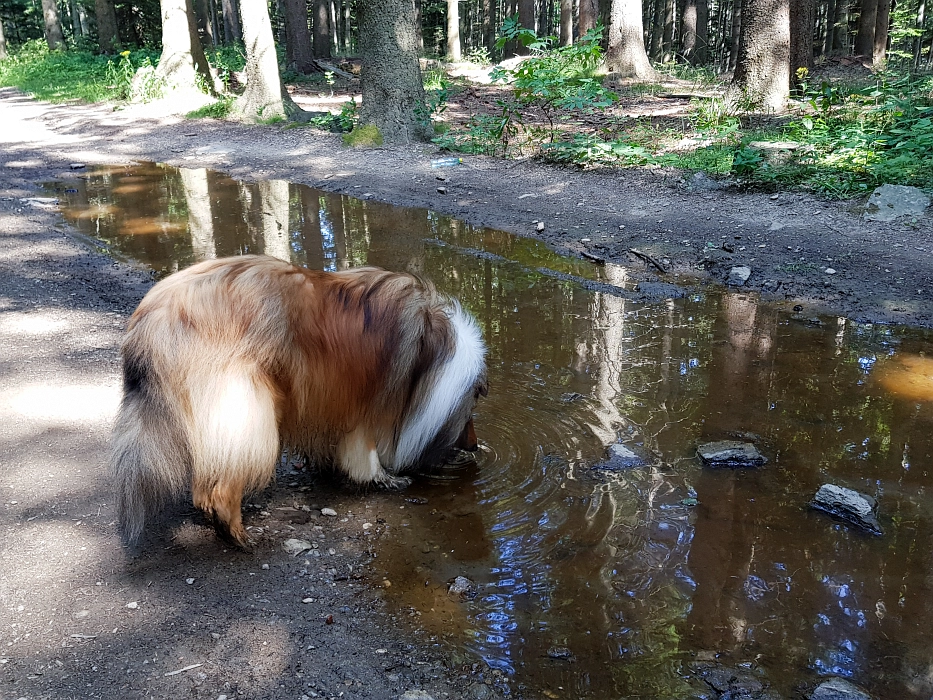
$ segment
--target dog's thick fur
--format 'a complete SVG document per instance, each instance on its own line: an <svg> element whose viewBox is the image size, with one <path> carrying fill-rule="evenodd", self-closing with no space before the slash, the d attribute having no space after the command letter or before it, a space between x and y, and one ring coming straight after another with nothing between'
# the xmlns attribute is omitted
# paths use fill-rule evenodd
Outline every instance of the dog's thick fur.
<svg viewBox="0 0 933 700"><path fill-rule="evenodd" d="M475 321L457 305L414 276L367 267L336 273L310 271L267 256L245 256L203 262L164 279L146 295L130 320L123 346L124 394L114 430L112 470L116 485L118 515L124 542L135 545L150 517L190 489L194 504L212 519L219 536L245 547L248 541L241 519L242 495L267 486L284 447L296 449L318 462L332 462L356 482L400 486L409 482L398 473L439 460L453 445L476 449L471 415L480 394L486 395L485 348Z"/></svg>

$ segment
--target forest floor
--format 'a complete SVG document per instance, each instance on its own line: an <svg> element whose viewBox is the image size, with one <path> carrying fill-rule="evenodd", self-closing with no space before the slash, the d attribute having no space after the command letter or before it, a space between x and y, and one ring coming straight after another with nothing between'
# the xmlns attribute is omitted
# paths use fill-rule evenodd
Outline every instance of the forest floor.
<svg viewBox="0 0 933 700"><path fill-rule="evenodd" d="M747 289L808 315L821 310L868 322L933 325L933 213L888 224L863 221L860 201L830 201L799 191L757 192L671 170L582 170L476 156L442 172L430 167L438 148L426 145L349 150L337 135L279 125L258 126L171 117L151 105L114 110L110 105L40 104L9 88L0 90L0 386L0 610L0 698L125 697L329 697L362 698L492 697L523 692L473 658L459 657L418 627L418 610L391 609L380 595L389 582L378 555L413 510L433 506L406 502L404 494L360 493L326 478L287 473L247 508L247 523L261 530L251 555L225 550L196 518L182 509L182 526L155 533L139 558L130 558L119 545L105 468L109 428L120 392L118 345L126 319L151 282L147 275L86 247L43 196L42 183L75 176L70 166L155 161L183 167L207 167L247 180L275 178L400 205L426 207L477 224L541 238L560 251L626 265L635 280L690 285L721 282L734 265L751 267ZM319 546L296 557L281 549L285 537L304 538ZM447 581L434 581L427 572L424 585L446 601ZM451 625L467 624L450 600ZM645 259L650 256L668 271L662 274ZM336 518L321 515L322 506L336 510ZM643 109L662 98L646 95Z"/></svg>

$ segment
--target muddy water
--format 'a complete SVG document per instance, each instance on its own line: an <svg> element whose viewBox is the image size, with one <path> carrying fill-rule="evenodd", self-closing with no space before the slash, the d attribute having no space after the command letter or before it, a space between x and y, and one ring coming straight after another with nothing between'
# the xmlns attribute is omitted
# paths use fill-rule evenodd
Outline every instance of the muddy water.
<svg viewBox="0 0 933 700"><path fill-rule="evenodd" d="M600 268L558 256L538 243L463 224L423 210L397 208L280 182L240 183L208 171L143 165L97 171L58 187L69 220L119 255L135 258L163 275L206 257L261 251L329 271L364 264L422 272L462 301L480 321L489 347L490 395L478 408L477 429L483 446L477 463L422 478L406 493L405 522L379 558L392 585L385 594L401 611L413 613L458 664L483 660L511 678L512 689L527 697L710 697L710 689L693 672L698 661L749 669L784 695L827 674L849 677L882 697L931 697L933 686L933 478L933 336L910 329L860 325L842 318L794 319L741 292L706 292L652 304L631 302L624 268ZM806 508L809 498L826 481L856 489L878 498L885 535L872 538ZM737 436L753 439L770 462L758 470L712 470L699 467L693 454L698 442ZM473 600L453 601L442 581L464 574L478 585ZM606 447L614 442L628 446L644 460L633 467L606 461Z"/></svg>

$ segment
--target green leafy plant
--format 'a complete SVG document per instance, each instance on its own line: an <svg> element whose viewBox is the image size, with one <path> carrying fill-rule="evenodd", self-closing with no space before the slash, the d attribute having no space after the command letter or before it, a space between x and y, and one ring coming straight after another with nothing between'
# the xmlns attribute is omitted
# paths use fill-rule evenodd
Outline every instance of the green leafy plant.
<svg viewBox="0 0 933 700"><path fill-rule="evenodd" d="M736 150L733 155L732 168L732 172L738 175L748 175L756 171L764 162L764 156L760 150L751 148L745 146Z"/></svg>
<svg viewBox="0 0 933 700"><path fill-rule="evenodd" d="M229 116L233 109L234 103L234 98L225 96L210 104L193 111L187 113L186 117L190 119L205 118L224 119Z"/></svg>

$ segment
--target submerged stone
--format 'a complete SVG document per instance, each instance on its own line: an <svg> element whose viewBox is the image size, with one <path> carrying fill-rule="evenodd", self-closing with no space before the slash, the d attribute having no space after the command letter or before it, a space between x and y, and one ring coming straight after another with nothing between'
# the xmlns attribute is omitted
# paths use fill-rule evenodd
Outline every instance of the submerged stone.
<svg viewBox="0 0 933 700"><path fill-rule="evenodd" d="M854 684L842 678L832 678L820 684L813 692L810 696L810 700L874 700L870 694Z"/></svg>
<svg viewBox="0 0 933 700"><path fill-rule="evenodd" d="M810 503L810 507L822 511L875 535L882 535L883 531L877 518L877 502L871 497L850 489L830 484L823 484Z"/></svg>
<svg viewBox="0 0 933 700"><path fill-rule="evenodd" d="M710 467L726 467L733 468L758 467L767 463L767 458L762 455L752 443L729 440L701 444L697 449L697 453L704 465Z"/></svg>
<svg viewBox="0 0 933 700"><path fill-rule="evenodd" d="M611 444L607 449L607 457L605 461L593 465L593 469L604 471L620 471L634 468L647 466L650 462L647 456L640 449L619 443Z"/></svg>

